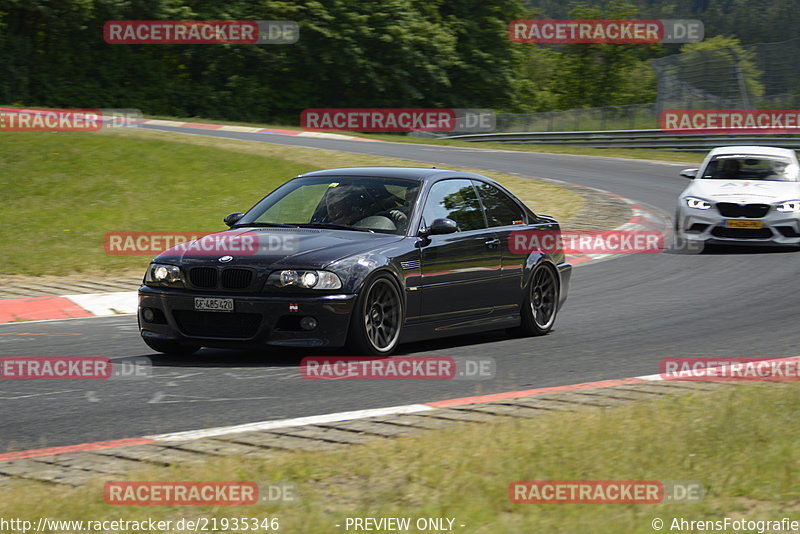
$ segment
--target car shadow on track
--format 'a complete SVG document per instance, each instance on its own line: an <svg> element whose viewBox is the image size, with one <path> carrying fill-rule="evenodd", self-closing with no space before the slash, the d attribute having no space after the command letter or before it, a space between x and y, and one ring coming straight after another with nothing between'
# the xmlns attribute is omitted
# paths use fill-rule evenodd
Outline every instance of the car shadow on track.
<svg viewBox="0 0 800 534"><path fill-rule="evenodd" d="M795 253L800 251L800 248L789 246L756 246L734 245L707 244L702 254L711 255L741 255L764 254L787 253Z"/></svg>
<svg viewBox="0 0 800 534"><path fill-rule="evenodd" d="M746 255L761 254L794 253L800 251L800 247L796 246L764 245L757 245L709 244L701 244L693 242L688 243L679 241L673 243L662 251L662 253L676 255Z"/></svg>
<svg viewBox="0 0 800 534"><path fill-rule="evenodd" d="M142 354L138 357L147 357L154 367L199 368L233 368L237 367L266 368L287 368L300 367L303 358L315 356L325 356L346 357L355 355L345 349L321 349L277 348L271 347L264 350L238 350L205 348L190 356L179 356L155 353ZM392 356L453 356L459 347L476 347L480 345L511 340L516 338L504 330L493 331L432 340L401 344Z"/></svg>

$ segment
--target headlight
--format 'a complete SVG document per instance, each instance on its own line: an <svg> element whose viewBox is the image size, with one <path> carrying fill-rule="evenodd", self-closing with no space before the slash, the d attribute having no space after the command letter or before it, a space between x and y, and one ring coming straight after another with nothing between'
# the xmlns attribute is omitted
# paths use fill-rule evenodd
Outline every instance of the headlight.
<svg viewBox="0 0 800 534"><path fill-rule="evenodd" d="M315 270L283 270L274 272L268 277L267 284L274 286L281 287L294 286L307 289L334 290L342 287L341 281L337 275L331 272Z"/></svg>
<svg viewBox="0 0 800 534"><path fill-rule="evenodd" d="M800 200L789 200L776 205L776 210L780 212L800 212Z"/></svg>
<svg viewBox="0 0 800 534"><path fill-rule="evenodd" d="M144 283L154 285L167 285L183 287L183 282L181 276L181 272L179 267L172 265L153 263L151 263L147 270Z"/></svg>
<svg viewBox="0 0 800 534"><path fill-rule="evenodd" d="M693 197L686 197L685 199L688 207L696 209L707 210L712 207L711 203L699 198Z"/></svg>

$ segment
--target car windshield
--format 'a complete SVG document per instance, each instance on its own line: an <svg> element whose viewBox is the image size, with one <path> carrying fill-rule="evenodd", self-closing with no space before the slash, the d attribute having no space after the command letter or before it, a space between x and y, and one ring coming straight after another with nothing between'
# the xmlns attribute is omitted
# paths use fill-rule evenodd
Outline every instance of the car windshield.
<svg viewBox="0 0 800 534"><path fill-rule="evenodd" d="M791 160L778 156L756 155L725 155L716 157L710 161L704 170L702 177L704 179L737 180L746 180L750 181L757 180L791 182L798 181L798 167Z"/></svg>
<svg viewBox="0 0 800 534"><path fill-rule="evenodd" d="M369 177L326 176L318 177L297 178L285 184L266 197L253 208L237 223L237 227L252 225L286 225L300 227L337 228L399 234L405 233L420 183L413 180Z"/></svg>

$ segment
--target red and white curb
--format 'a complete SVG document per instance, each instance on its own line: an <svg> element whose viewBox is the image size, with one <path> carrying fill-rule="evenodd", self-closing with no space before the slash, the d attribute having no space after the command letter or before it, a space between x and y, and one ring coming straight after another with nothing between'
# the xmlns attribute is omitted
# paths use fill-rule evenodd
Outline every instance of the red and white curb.
<svg viewBox="0 0 800 534"><path fill-rule="evenodd" d="M536 396L558 392L594 389L641 383L662 379L658 374L633 378L616 379L561 386L507 392L424 403L344 412L287 419L256 422L243 424L114 440L80 444L76 445L0 453L0 461L15 460L79 452L83 452L135 445L181 442L245 432L274 430L308 425L336 423L383 416L412 414L465 405Z"/></svg>
<svg viewBox="0 0 800 534"><path fill-rule="evenodd" d="M302 137L307 137L370 142L382 142L379 140L334 133L310 131L278 129L216 124L175 121L152 119L136 119L132 121L138 124L183 128L225 131L260 134L287 135Z"/></svg>
<svg viewBox="0 0 800 534"><path fill-rule="evenodd" d="M48 320L118 315L136 313L138 304L137 291L124 292L4 299L0 299L0 324L21 321ZM251 133L262 133L348 140L371 141L376 140L331 133L273 129L231 125L226 125L152 119L133 119L137 123L157 126L178 127ZM664 233L668 225L667 219L657 211L642 206L620 195L599 189L571 184L571 185L604 193L620 199L628 204L632 212L631 219L612 231L655 230ZM566 256L567 261L574 266L621 256L613 254L578 254ZM557 184L559 180L546 180Z"/></svg>
<svg viewBox="0 0 800 534"><path fill-rule="evenodd" d="M110 316L122 314L133 314L137 312L138 300L136 291L122 292L83 294L58 296L46 296L23 298L0 299L0 324L22 321L29 321ZM604 259L619 255L601 254L591 255L567 255L566 260L574 266ZM614 230L627 230L642 229L642 225L634 222L628 222ZM643 217L636 214L632 220Z"/></svg>
<svg viewBox="0 0 800 534"><path fill-rule="evenodd" d="M110 316L124 314L133 314L137 312L138 300L136 290L127 292L120 292L22 298L0 299L0 324L22 321L29 321ZM634 215L628 222L614 229L616 231L651 230L664 219L655 212L641 207L628 200L622 199L630 204ZM611 254L566 255L566 260L574 266L618 256Z"/></svg>
<svg viewBox="0 0 800 534"><path fill-rule="evenodd" d="M7 323L21 321L30 321L105 316L136 313L138 303L137 292L117 292L55 296L47 296L24 298L0 299L0 323Z"/></svg>
<svg viewBox="0 0 800 534"><path fill-rule="evenodd" d="M612 232L623 231L627 232L634 231L657 231L666 237L669 222L663 215L655 210L643 206L631 200L611 192L597 190L621 200L627 203L632 213L631 218L626 222L612 230ZM578 254L576 255L568 255L566 260L574 266L593 261L603 260L614 257L621 256L621 254Z"/></svg>
<svg viewBox="0 0 800 534"><path fill-rule="evenodd" d="M46 320L120 315L137 313L138 299L136 291L129 292L120 292L5 299L0 299L0 324L21 321ZM618 195L605 192L626 202L631 207L632 217L625 223L613 231L653 230L664 231L667 220L659 213ZM586 254L582 255L567 255L566 260L574 266L621 256L609 254Z"/></svg>

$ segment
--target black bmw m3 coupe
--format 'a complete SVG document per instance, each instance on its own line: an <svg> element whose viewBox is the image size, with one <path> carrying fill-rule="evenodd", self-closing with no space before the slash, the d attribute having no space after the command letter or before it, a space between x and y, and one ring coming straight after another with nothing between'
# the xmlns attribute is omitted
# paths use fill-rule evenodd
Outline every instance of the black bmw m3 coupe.
<svg viewBox="0 0 800 534"><path fill-rule="evenodd" d="M202 347L253 349L272 346L317 348L346 346L354 354L389 355L400 343L509 327L520 335L543 335L550 331L567 294L571 270L562 252L536 249L520 251L510 243L515 231L561 232L554 218L535 214L501 185L483 175L435 168L363 167L315 171L296 177L270 193L246 213L233 213L224 219L230 229L173 247L152 259L139 292L138 320L142 338L154 351L190 355Z"/></svg>

